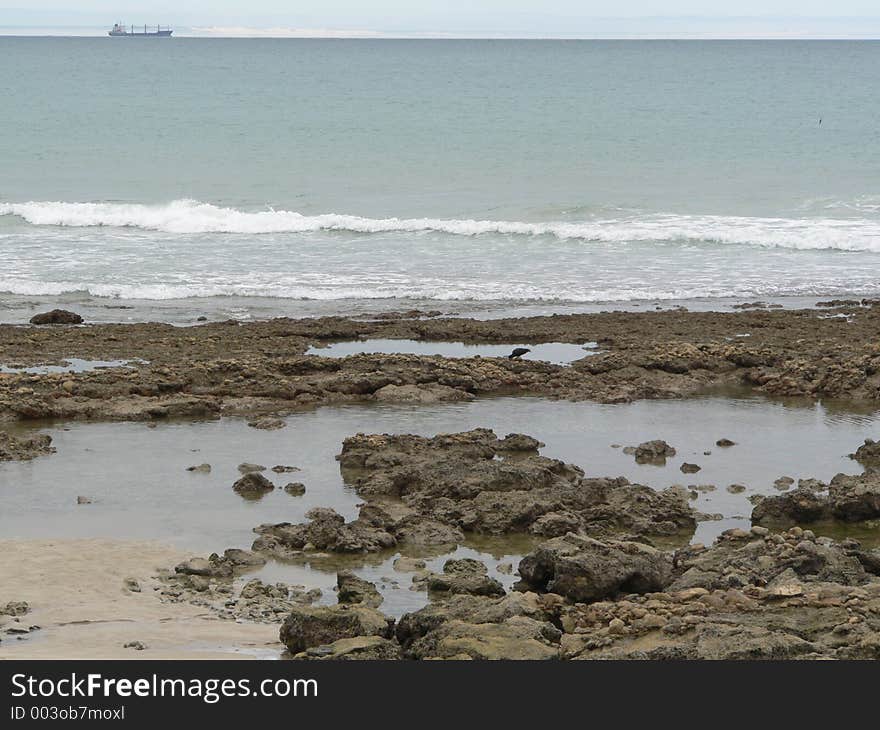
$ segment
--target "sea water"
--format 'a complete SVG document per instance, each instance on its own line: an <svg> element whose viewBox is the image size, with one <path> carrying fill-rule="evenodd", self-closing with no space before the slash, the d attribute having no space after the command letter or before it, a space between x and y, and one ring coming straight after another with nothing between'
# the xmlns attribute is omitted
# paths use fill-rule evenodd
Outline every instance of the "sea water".
<svg viewBox="0 0 880 730"><path fill-rule="evenodd" d="M173 303L174 316L217 309L227 316L341 312L425 303L445 310L558 309L597 304L629 307L638 302L720 302L877 294L880 254L880 102L874 92L880 68L880 43L864 41L555 41L223 39L178 38L139 44L108 38L5 38L0 38L0 68L4 85L0 131L0 299L3 320L51 300L108 309L105 318L131 318L128 306Z"/></svg>

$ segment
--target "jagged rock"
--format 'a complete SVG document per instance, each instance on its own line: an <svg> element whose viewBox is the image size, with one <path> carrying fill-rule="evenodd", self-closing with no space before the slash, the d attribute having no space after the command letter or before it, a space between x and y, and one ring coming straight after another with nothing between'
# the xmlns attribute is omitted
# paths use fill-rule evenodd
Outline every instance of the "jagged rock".
<svg viewBox="0 0 880 730"><path fill-rule="evenodd" d="M84 320L81 316L68 310L55 309L47 312L37 314L30 318L30 323L36 325L59 324L82 324Z"/></svg>
<svg viewBox="0 0 880 730"><path fill-rule="evenodd" d="M245 462L238 465L237 469L241 474L245 475L249 473L256 472L261 472L266 470L266 467L258 464L250 463Z"/></svg>
<svg viewBox="0 0 880 730"><path fill-rule="evenodd" d="M676 558L678 576L667 590L674 591L699 587L707 589L740 588L750 585L764 587L790 570L802 582L831 582L843 585L859 585L868 581L868 576L859 560L842 546L827 539L818 540L796 527L780 536L737 530L728 530L709 548L698 549L691 547L677 551Z"/></svg>
<svg viewBox="0 0 880 730"><path fill-rule="evenodd" d="M553 592L575 601L587 602L596 601L622 593L642 593L662 590L672 579L672 561L669 555L649 546L639 543L610 540L606 542L572 534L545 542L519 563L520 585L532 590Z"/></svg>
<svg viewBox="0 0 880 730"><path fill-rule="evenodd" d="M559 647L546 638L546 625L526 617L514 617L503 622L478 624L451 619L412 644L407 655L417 659L525 660L546 660L559 658Z"/></svg>
<svg viewBox="0 0 880 730"><path fill-rule="evenodd" d="M236 567L258 567L266 564L266 558L259 554L251 551L234 548L229 548L224 551L224 557Z"/></svg>
<svg viewBox="0 0 880 730"><path fill-rule="evenodd" d="M305 485L301 483L292 482L287 484L284 488L286 493L292 496L301 496L305 494L306 490Z"/></svg>
<svg viewBox="0 0 880 730"><path fill-rule="evenodd" d="M55 449L52 445L52 438L46 434L38 434L27 437L18 437L0 430L0 461L25 460L30 460L39 456L55 453Z"/></svg>
<svg viewBox="0 0 880 730"><path fill-rule="evenodd" d="M383 602L383 598L374 584L358 577L351 571L345 570L337 573L337 599L340 604L358 604L374 608L378 607Z"/></svg>
<svg viewBox="0 0 880 730"><path fill-rule="evenodd" d="M281 627L279 635L281 641L288 649L294 655L309 648L333 643L341 639L368 636L376 636L388 639L393 635L394 620L371 608L359 605L341 605L313 607L302 606L294 608Z"/></svg>
<svg viewBox="0 0 880 730"><path fill-rule="evenodd" d="M726 438L722 438L716 441L716 446L724 448L728 448L737 445L734 441Z"/></svg>
<svg viewBox="0 0 880 730"><path fill-rule="evenodd" d="M435 593L454 594L466 594L484 596L501 596L505 594L503 586L500 582L488 576L486 566L478 560L466 559L448 559L444 565L442 574L432 573L427 574L423 579L428 590Z"/></svg>
<svg viewBox="0 0 880 730"><path fill-rule="evenodd" d="M789 525L799 523L807 523L829 518L831 513L827 498L803 487L799 487L784 494L765 497L758 502L753 509L751 519L753 523L763 525Z"/></svg>
<svg viewBox="0 0 880 730"><path fill-rule="evenodd" d="M286 522L275 525L262 525L255 530L262 535L254 542L253 549L259 552L267 552L281 557L304 550L316 550L336 552L373 552L395 546L397 541L382 525L378 526L367 519L361 517L349 523L332 508L314 508L305 514L311 522L294 525Z"/></svg>
<svg viewBox="0 0 880 730"><path fill-rule="evenodd" d="M29 604L24 601L9 601L0 611L0 615L13 616L13 617L26 615L30 610Z"/></svg>
<svg viewBox="0 0 880 730"><path fill-rule="evenodd" d="M182 562L175 567L175 572L179 574L212 578L231 578L233 574L233 564L229 559L218 557L215 553L207 559L198 557L195 557Z"/></svg>
<svg viewBox="0 0 880 730"><path fill-rule="evenodd" d="M661 465L665 464L666 459L676 456L676 450L663 440L659 439L644 442L635 447L630 447L637 463L644 464L656 464Z"/></svg>
<svg viewBox="0 0 880 730"><path fill-rule="evenodd" d="M794 478L787 476L782 476L774 481L774 488L780 491L785 491L789 489L794 483Z"/></svg>
<svg viewBox="0 0 880 730"><path fill-rule="evenodd" d="M408 435L358 435L345 440L339 459L344 475L348 473L359 495L369 500L398 499L417 514L463 531L495 534L528 531L552 537L572 531L603 535L617 533L670 535L695 528L695 521L683 490L672 488L661 492L617 478L586 479L578 467L534 454L535 440L515 433L500 440L487 428L468 432L440 435L430 438ZM509 457L515 446L516 457Z"/></svg>
<svg viewBox="0 0 880 730"><path fill-rule="evenodd" d="M880 473L871 471L855 476L837 474L830 482L828 492L828 498L833 516L838 519L849 522L872 519L880 517Z"/></svg>
<svg viewBox="0 0 880 730"><path fill-rule="evenodd" d="M869 438L864 440L864 442L854 453L850 454L850 458L854 459L864 464L870 465L880 463L880 443Z"/></svg>
<svg viewBox="0 0 880 730"><path fill-rule="evenodd" d="M257 472L248 472L233 484L233 490L242 496L252 498L258 498L263 496L267 492L274 490L274 484L261 474Z"/></svg>
<svg viewBox="0 0 880 730"><path fill-rule="evenodd" d="M693 463L683 462L680 467L680 472L688 474L696 473L702 470L699 465Z"/></svg>

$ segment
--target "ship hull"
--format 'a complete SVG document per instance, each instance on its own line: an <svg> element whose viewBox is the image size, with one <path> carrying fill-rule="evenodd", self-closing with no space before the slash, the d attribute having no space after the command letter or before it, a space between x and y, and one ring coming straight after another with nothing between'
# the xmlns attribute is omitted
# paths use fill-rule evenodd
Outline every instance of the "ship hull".
<svg viewBox="0 0 880 730"><path fill-rule="evenodd" d="M119 32L109 31L108 35L112 37L170 37L174 31L168 30L169 31L147 32L146 33L140 32Z"/></svg>

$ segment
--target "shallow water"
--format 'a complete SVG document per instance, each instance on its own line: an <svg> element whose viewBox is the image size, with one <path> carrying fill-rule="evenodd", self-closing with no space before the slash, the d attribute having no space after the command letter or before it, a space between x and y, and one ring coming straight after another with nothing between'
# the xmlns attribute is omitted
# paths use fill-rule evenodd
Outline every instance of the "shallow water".
<svg viewBox="0 0 880 730"><path fill-rule="evenodd" d="M26 367L18 367L14 365L0 365L0 373L27 374L74 373L88 372L100 369L123 367L131 368L138 364L146 364L146 361L138 359L130 360L92 360L76 358L68 358L57 365L41 365Z"/></svg>
<svg viewBox="0 0 880 730"><path fill-rule="evenodd" d="M692 540L707 543L726 528L748 526L751 507L746 498L753 493L774 494L773 481L780 476L830 478L838 472L859 473L859 465L847 457L866 437L876 437L880 428L880 410L855 411L827 404L715 396L681 401L648 401L616 405L523 398L480 399L474 402L418 406L396 405L328 407L287 416L287 428L270 432L249 428L244 420L229 418L214 421L161 423L152 428L144 423L95 423L45 424L58 453L32 461L0 463L0 534L4 537L101 537L160 540L205 554L231 547L249 547L255 536L251 529L262 522L301 521L312 506L332 506L348 518L355 517L360 499L343 481L335 458L344 437L359 432L409 432L427 435L489 426L499 434L525 432L547 443L542 454L578 464L591 476L621 476L659 489L673 484L718 486L715 491L698 494L695 510L725 515L723 520L701 522ZM271 564L249 575L320 587L331 601L336 568L344 565L373 581L392 578L400 583L397 589L386 579L384 610L394 614L422 605L424 593L409 591L410 575L392 570L393 553L312 561L307 564ZM302 471L281 475L265 472L279 488L257 501L245 501L231 490L240 462L293 465ZM531 544L528 538L480 539L455 552L484 559L493 575L509 585L515 577L496 573L497 563L516 562ZM665 466L641 465L614 445L633 445L652 438L664 438L679 451ZM303 482L308 490L303 497L291 497L281 488L289 481ZM204 462L212 464L211 474L186 472L186 467ZM686 476L678 468L685 461L701 465L701 472ZM747 486L745 494L730 494L724 488L733 482ZM726 449L714 446L722 436L738 443ZM439 569L447 555L437 555L430 564ZM76 505L79 494L94 500L92 504ZM861 539L871 538L871 529L862 529Z"/></svg>
<svg viewBox="0 0 880 730"><path fill-rule="evenodd" d="M588 356L598 354L597 343L588 342L581 345L557 342L534 344L519 343L499 344L466 344L461 342L421 341L406 339L369 339L338 342L319 347L311 347L305 354L339 358L357 354L399 354L438 355L446 357L508 357L514 349L520 347L530 349L521 359L547 362L562 365L567 365Z"/></svg>

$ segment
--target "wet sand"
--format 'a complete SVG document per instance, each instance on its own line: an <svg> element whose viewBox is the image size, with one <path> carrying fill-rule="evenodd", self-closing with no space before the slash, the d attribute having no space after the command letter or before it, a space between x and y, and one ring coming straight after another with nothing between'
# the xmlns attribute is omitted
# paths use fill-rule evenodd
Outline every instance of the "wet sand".
<svg viewBox="0 0 880 730"><path fill-rule="evenodd" d="M146 658L157 659L264 658L277 656L282 649L277 639L277 629L271 625L222 622L205 610L186 603L161 603L154 589L156 572L187 556L179 549L158 543L97 539L24 540L0 540L1 604L9 600L26 601L32 610L17 621L8 618L2 628L39 626L39 630L18 637L4 632L0 646L0 659L112 658L125 659ZM126 589L124 582L131 577L140 585L140 593ZM145 650L123 647L130 642L143 642Z"/></svg>

